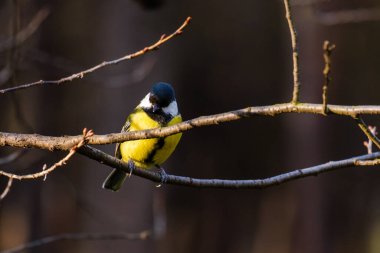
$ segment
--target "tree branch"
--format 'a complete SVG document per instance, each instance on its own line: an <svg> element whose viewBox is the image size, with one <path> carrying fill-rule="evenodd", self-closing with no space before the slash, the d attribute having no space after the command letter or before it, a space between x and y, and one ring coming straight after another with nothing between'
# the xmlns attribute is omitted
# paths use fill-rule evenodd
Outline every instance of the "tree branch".
<svg viewBox="0 0 380 253"><path fill-rule="evenodd" d="M8 182L6 186L0 196L0 201L6 197L10 190L13 182L13 177L9 177L8 180Z"/></svg>
<svg viewBox="0 0 380 253"><path fill-rule="evenodd" d="M78 241L87 240L145 240L151 237L151 230L147 230L139 233L108 233L110 234L104 233L67 233L50 236L26 243L11 249L0 251L0 253L15 253L30 249L52 243L59 241L68 240L74 240Z"/></svg>
<svg viewBox="0 0 380 253"><path fill-rule="evenodd" d="M82 78L86 75L104 67L117 64L123 61L130 60L137 57L141 56L149 52L157 49L163 44L173 38L181 34L182 34L184 28L190 23L191 17L188 17L180 27L173 33L168 36L162 35L158 41L151 45L134 53L124 56L115 60L105 61L95 66L72 75L62 78L58 80L53 80L49 81L41 80L36 82L24 84L18 86L0 90L0 93L5 93L37 86L43 85L54 84L58 85L66 82L70 82L76 79Z"/></svg>
<svg viewBox="0 0 380 253"><path fill-rule="evenodd" d="M298 52L297 35L294 27L294 23L292 19L291 8L289 1L290 0L284 0L285 10L285 16L287 20L290 33L291 37L292 52L293 62L293 95L291 103L296 104L299 102L299 91L300 87L299 74Z"/></svg>
<svg viewBox="0 0 380 253"><path fill-rule="evenodd" d="M249 107L238 110L212 115L199 117L168 127L140 131L120 133L114 133L103 135L94 135L88 139L88 144L97 145L109 144L131 140L144 139L168 136L181 132L187 131L196 127L215 125L226 122L233 121L255 116L274 116L285 113L300 113L324 115L323 104L318 104L300 103L298 104L287 103L265 106ZM60 137L44 136L36 134L21 134L0 132L0 146L9 146L27 148L33 147L35 148L52 150L61 150L68 151L73 146L81 140L82 136L66 136ZM355 117L360 114L380 114L380 106L357 106L329 105L329 113L344 116Z"/></svg>
<svg viewBox="0 0 380 253"><path fill-rule="evenodd" d="M328 112L327 101L327 92L329 84L331 80L330 74L331 68L331 55L332 51L335 47L335 45L326 40L323 45L323 52L324 50L323 56L325 64L323 71L324 81L322 92L322 101L324 113L326 116Z"/></svg>
<svg viewBox="0 0 380 253"><path fill-rule="evenodd" d="M46 163L44 166L42 171L37 173L22 175L18 175L0 170L0 175L7 177L10 179L15 179L19 180L28 179L34 179L42 177L46 177L47 175L58 167L62 166L76 153L79 148L86 144L88 140L93 134L92 130L87 131L86 127L84 130L83 128L83 135L81 140L70 148L70 152L62 159L49 168L46 168Z"/></svg>
<svg viewBox="0 0 380 253"><path fill-rule="evenodd" d="M354 118L357 123L359 127L368 138L371 141L376 145L379 150L380 148L380 141L376 135L372 132L363 120L362 117L358 116L359 117L354 117Z"/></svg>
<svg viewBox="0 0 380 253"><path fill-rule="evenodd" d="M72 136L56 137L31 134L0 133L0 146L29 147L52 150L71 150L67 156L47 170L33 174L21 176L0 171L0 175L6 176L12 179L29 179L44 176L69 159L77 151L90 158L130 173L130 168L122 161L89 146L83 145L86 143L96 145L107 144L132 140L162 137L186 131L196 127L213 125L255 116L274 116L285 113L301 113L325 115L328 106L329 113L356 118L363 114L380 114L380 106L356 106L327 105L327 99L324 99L323 104L299 103L299 71L297 38L291 14L289 0L284 0L286 15L291 37L293 57L293 74L294 84L292 101L288 103L264 106L249 107L219 114L199 117L173 126L142 131L89 136ZM340 168L351 166L358 166L364 164L362 161L372 160L380 157L380 152L323 164L282 174L269 178L254 180L199 179L172 175L168 175L163 178L161 174L147 170L135 169L131 173L156 182L197 187L232 188L263 188L279 184L299 178L315 175ZM76 74L53 81L40 81L0 90L0 94L43 84L58 84L74 80L101 68L140 56L155 49L172 38L180 34L190 21L190 16L175 32L168 36L163 35L157 42L135 53L111 61L107 61ZM326 97L327 86L324 93Z"/></svg>
<svg viewBox="0 0 380 253"><path fill-rule="evenodd" d="M331 161L320 165L292 171L271 177L260 179L238 180L214 179L202 179L187 177L172 175L164 175L152 171L135 168L131 171L128 164L118 159L92 147L88 146L84 146L77 151L83 155L99 162L124 171L161 184L161 183L202 188L238 189L260 189L282 184L286 182L306 177L313 176L324 173L343 168L364 165L357 162L360 161L364 161L373 160L380 157L380 152L359 156L337 161Z"/></svg>

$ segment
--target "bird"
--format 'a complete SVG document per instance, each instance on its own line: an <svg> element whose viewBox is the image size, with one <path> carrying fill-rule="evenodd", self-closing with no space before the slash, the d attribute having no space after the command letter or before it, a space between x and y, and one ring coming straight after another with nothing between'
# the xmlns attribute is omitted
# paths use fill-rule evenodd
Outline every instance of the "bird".
<svg viewBox="0 0 380 253"><path fill-rule="evenodd" d="M164 127L173 125L182 122L182 118L179 112L174 90L170 84L163 82L158 82L153 85L150 91L141 101L131 114L127 118L126 122L122 128L121 132L129 132ZM156 138L128 141L116 144L115 157L121 159L129 165L131 169L135 168L148 169L155 167L161 169L161 172L165 173L161 166L170 156L175 149L181 138L182 133L178 133L170 136ZM103 184L103 188L114 191L118 191L121 187L127 177L127 172L118 169L114 169L105 180Z"/></svg>

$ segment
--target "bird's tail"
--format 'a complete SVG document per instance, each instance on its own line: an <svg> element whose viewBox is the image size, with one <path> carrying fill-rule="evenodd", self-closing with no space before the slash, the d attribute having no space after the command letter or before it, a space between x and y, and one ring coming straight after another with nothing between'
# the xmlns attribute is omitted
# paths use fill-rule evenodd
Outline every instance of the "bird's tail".
<svg viewBox="0 0 380 253"><path fill-rule="evenodd" d="M103 188L106 189L114 191L118 191L121 187L125 180L127 176L126 172L122 171L123 170L114 169L109 175L106 179L103 184Z"/></svg>

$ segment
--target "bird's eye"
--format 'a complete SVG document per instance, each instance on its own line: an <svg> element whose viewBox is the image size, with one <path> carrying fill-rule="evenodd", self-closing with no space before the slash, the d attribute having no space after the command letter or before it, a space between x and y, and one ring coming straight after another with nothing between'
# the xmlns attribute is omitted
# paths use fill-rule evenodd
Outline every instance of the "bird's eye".
<svg viewBox="0 0 380 253"><path fill-rule="evenodd" d="M150 95L149 100L152 104L157 104L158 102L158 98L154 95Z"/></svg>

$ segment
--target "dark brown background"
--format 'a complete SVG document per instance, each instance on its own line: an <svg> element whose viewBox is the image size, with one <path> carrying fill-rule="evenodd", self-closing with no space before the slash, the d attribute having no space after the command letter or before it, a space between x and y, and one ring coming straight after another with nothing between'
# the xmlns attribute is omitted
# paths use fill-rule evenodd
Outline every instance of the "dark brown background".
<svg viewBox="0 0 380 253"><path fill-rule="evenodd" d="M289 33L281 0L264 1L166 0L158 7L149 10L133 0L96 1L92 0L40 1L20 0L21 26L25 26L36 12L46 4L50 9L50 15L37 32L20 47L15 82L19 84L44 79L57 79L94 65L138 50L157 40L163 34L172 32L190 15L194 19L182 36L169 42L159 50L134 60L101 70L81 80L58 86L40 87L0 96L1 131L33 133L48 135L77 135L87 126L99 134L118 132L128 114L144 96L155 81L166 81L174 85L182 114L185 119L256 105L264 105L290 101L292 86L292 65ZM0 204L0 250L49 235L70 232L137 232L154 227L162 232L158 238L142 241L61 242L38 248L30 252L257 252L295 253L340 252L380 252L380 173L377 167L352 168L295 181L264 190L216 190L166 186L157 189L151 182L135 177L128 180L120 192L114 193L101 189L101 184L111 169L78 155L65 166L50 174L45 182L41 180L15 182L8 196ZM258 117L186 132L175 153L164 166L169 173L194 177L240 179L261 178L292 170L365 153L363 135L352 120L336 116L288 115L271 118ZM329 102L336 104L379 104L380 23L375 20L356 23L326 24L326 13L361 8L379 9L379 0L326 1L322 0L318 3L303 5L301 0L293 9L299 37L302 91L301 101L320 103L323 70L322 45L325 38L337 44L333 55L333 78L329 92ZM40 170L44 163L52 164L65 154L32 150L14 163L2 166L2 170L23 173ZM4 39L10 37L11 1L2 0L0 4L0 37ZM8 53L1 53L1 64L5 67ZM380 124L376 117L367 117L370 124ZM99 148L113 154L114 145ZM1 155L8 154L12 149L1 148ZM6 178L0 178L1 189L5 186ZM162 220L167 228L158 225ZM1 87L13 85L10 81Z"/></svg>

